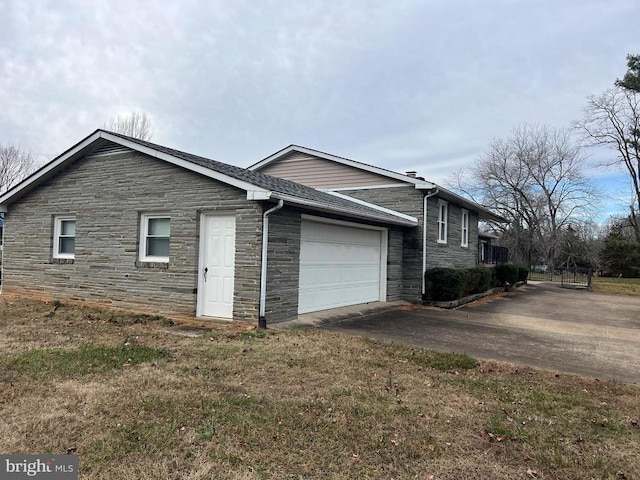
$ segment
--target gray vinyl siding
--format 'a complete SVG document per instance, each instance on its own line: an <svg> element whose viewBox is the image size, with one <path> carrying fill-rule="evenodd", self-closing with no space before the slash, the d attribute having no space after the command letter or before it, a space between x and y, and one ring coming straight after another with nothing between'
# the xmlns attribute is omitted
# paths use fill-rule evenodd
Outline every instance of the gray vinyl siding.
<svg viewBox="0 0 640 480"><path fill-rule="evenodd" d="M386 177L338 163L299 152L292 152L286 156L260 169L261 173L289 180L316 188L329 188L352 187L380 185L388 185L397 182Z"/></svg>
<svg viewBox="0 0 640 480"><path fill-rule="evenodd" d="M247 200L244 191L144 155L131 153L82 158L11 205L6 216L3 291L44 298L67 299L171 316L195 316L196 299L200 212L234 214L236 218L236 240L234 292L234 319L255 322L258 315L258 282L260 269L261 205ZM138 243L140 214L166 211L171 216L170 262L166 264L139 264L138 259ZM74 215L76 219L76 245L74 263L61 263L52 259L53 218L59 215Z"/></svg>

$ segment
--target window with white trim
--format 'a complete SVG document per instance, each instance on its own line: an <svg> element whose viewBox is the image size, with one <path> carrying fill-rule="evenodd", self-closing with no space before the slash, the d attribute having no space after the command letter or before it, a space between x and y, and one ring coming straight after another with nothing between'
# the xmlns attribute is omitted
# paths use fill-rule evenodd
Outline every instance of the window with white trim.
<svg viewBox="0 0 640 480"><path fill-rule="evenodd" d="M465 209L462 209L461 226L461 247L468 247L469 243L469 211Z"/></svg>
<svg viewBox="0 0 640 480"><path fill-rule="evenodd" d="M66 259L75 259L75 251L76 221L74 217L61 216L59 217L55 217L54 222L53 254L53 258Z"/></svg>
<svg viewBox="0 0 640 480"><path fill-rule="evenodd" d="M438 236L437 243L447 244L447 230L448 208L448 203L443 200L438 200Z"/></svg>
<svg viewBox="0 0 640 480"><path fill-rule="evenodd" d="M142 214L141 219L139 250L139 257L140 261L153 262L160 262L169 263L170 232L170 216L166 214Z"/></svg>

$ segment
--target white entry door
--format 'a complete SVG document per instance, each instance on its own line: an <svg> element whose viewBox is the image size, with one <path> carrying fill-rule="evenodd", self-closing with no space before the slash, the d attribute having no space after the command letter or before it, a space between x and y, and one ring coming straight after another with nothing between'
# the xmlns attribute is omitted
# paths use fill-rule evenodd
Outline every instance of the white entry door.
<svg viewBox="0 0 640 480"><path fill-rule="evenodd" d="M203 215L201 217L200 240L200 250L197 315L232 319L233 314L235 240L235 216Z"/></svg>

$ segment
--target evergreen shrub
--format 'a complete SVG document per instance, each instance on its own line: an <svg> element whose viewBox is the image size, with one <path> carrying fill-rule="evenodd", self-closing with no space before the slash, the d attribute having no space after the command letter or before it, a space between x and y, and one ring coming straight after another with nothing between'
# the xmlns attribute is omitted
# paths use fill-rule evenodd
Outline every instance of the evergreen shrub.
<svg viewBox="0 0 640 480"><path fill-rule="evenodd" d="M529 272L529 269L524 267L518 267L518 280L519 282L523 282L527 280Z"/></svg>
<svg viewBox="0 0 640 480"><path fill-rule="evenodd" d="M434 301L449 301L461 298L464 292L467 279L465 272L462 270L438 267L430 269L425 273L426 299Z"/></svg>
<svg viewBox="0 0 640 480"><path fill-rule="evenodd" d="M518 282L519 276L519 267L514 265L506 264L500 264L495 267L495 278L497 285L502 286L506 286L513 285Z"/></svg>
<svg viewBox="0 0 640 480"><path fill-rule="evenodd" d="M487 268L478 267L474 268L465 269L467 279L464 291L464 296L471 295L484 292L491 288L492 274L491 269Z"/></svg>

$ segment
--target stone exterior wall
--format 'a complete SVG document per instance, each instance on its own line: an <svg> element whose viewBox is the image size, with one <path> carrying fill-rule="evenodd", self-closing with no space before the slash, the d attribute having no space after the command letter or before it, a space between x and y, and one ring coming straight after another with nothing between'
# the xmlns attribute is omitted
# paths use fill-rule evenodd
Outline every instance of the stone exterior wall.
<svg viewBox="0 0 640 480"><path fill-rule="evenodd" d="M409 301L420 301L422 294L422 227L423 217L422 212L423 192L415 189L412 185L406 187L363 189L340 191L341 193L397 211L417 218L419 223L417 227L403 229L402 242L402 259L401 263L402 279L402 289L401 297ZM396 243L400 232L394 234Z"/></svg>
<svg viewBox="0 0 640 480"><path fill-rule="evenodd" d="M290 320L297 316L299 297L298 293L300 262L300 250L302 213L313 214L315 213L285 206L282 210L276 211L269 216L269 238L267 272L267 293L265 314L268 324ZM387 271L387 302L402 299L402 253L403 231L401 227L389 227L388 232ZM354 223L352 219L333 215L335 219Z"/></svg>
<svg viewBox="0 0 640 480"><path fill-rule="evenodd" d="M417 227L404 229L402 265L402 298L411 301L418 301L422 298L423 213L424 191L416 190L413 186L384 188L360 189L339 192L344 194L416 217L419 223ZM438 195L428 198L427 233L427 268L437 267L464 268L472 267L477 264L478 234L478 213L469 211L469 247L461 247L461 224L462 208L454 203L448 202L448 244L437 244Z"/></svg>
<svg viewBox="0 0 640 480"><path fill-rule="evenodd" d="M394 301L403 299L403 241L404 235L402 227L391 227L388 232L388 245L387 268L387 301Z"/></svg>
<svg viewBox="0 0 640 480"><path fill-rule="evenodd" d="M438 227L438 196L428 199L427 258L427 268L439 267L458 268L470 268L477 265L478 247L478 216L476 212L469 211L469 230L468 247L461 247L462 233L462 208L454 203L448 202L448 232L446 244L437 243Z"/></svg>
<svg viewBox="0 0 640 480"><path fill-rule="evenodd" d="M267 291L265 315L268 323L276 323L296 318L298 314L298 296L300 253L301 223L301 216L299 211L286 207L269 215L269 238L267 268Z"/></svg>
<svg viewBox="0 0 640 480"><path fill-rule="evenodd" d="M232 214L236 215L236 233L234 319L255 322L258 315L262 207L257 203L246 200L246 192L141 154L132 153L82 158L11 205L6 216L3 290L14 293L35 295L44 298L69 299L172 316L194 316L196 308L199 224L200 212ZM171 214L170 260L168 264L138 263L140 214L154 212ZM54 216L69 214L76 217L76 236L75 259L71 262L52 259Z"/></svg>

